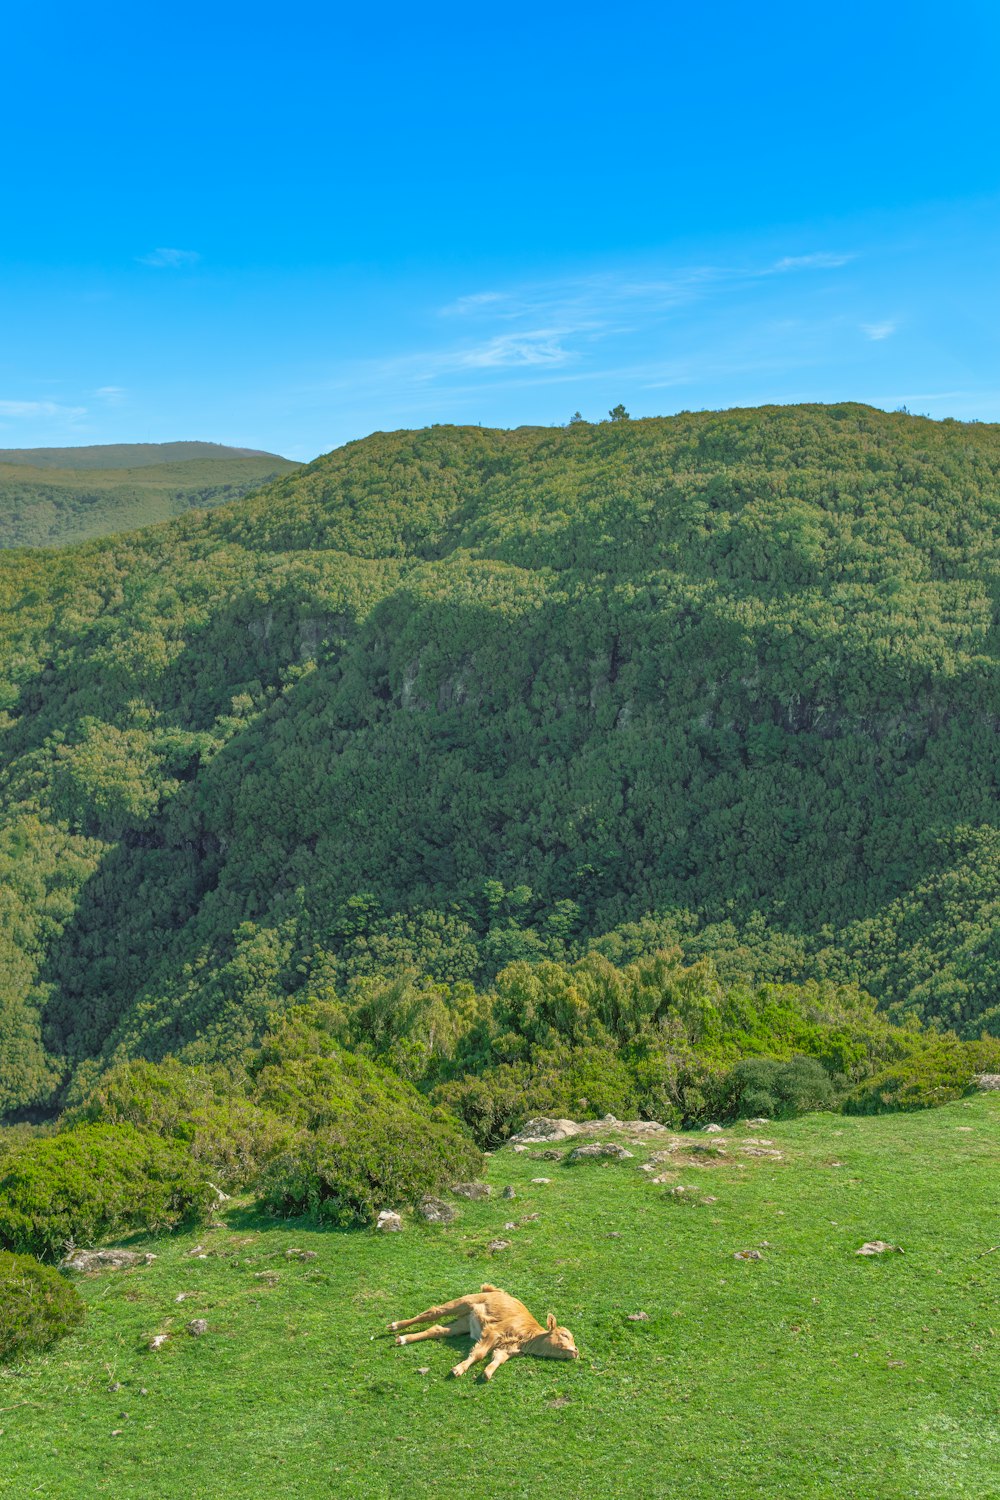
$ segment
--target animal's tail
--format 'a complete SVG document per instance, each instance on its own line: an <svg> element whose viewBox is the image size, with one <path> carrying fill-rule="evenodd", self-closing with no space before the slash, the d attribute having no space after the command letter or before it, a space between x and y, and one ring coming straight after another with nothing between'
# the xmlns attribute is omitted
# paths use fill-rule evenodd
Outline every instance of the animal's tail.
<svg viewBox="0 0 1000 1500"><path fill-rule="evenodd" d="M489 1283L483 1283L481 1286L481 1291L486 1292L498 1292L500 1289Z"/></svg>

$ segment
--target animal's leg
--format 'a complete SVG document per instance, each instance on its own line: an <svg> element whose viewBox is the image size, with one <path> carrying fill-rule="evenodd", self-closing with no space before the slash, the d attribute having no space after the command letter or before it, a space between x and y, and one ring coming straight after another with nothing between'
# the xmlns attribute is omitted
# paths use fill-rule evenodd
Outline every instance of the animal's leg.
<svg viewBox="0 0 1000 1500"><path fill-rule="evenodd" d="M441 1338L450 1334L453 1330L451 1325L445 1324L436 1324L426 1330L405 1335L398 1334L395 1341L397 1345L405 1345L424 1340Z"/></svg>
<svg viewBox="0 0 1000 1500"><path fill-rule="evenodd" d="M451 1375L458 1377L464 1375L473 1364L484 1358L492 1350L494 1341L488 1335L482 1337L473 1347L466 1359L457 1364L452 1368Z"/></svg>
<svg viewBox="0 0 1000 1500"><path fill-rule="evenodd" d="M494 1350L492 1357L484 1372L485 1380L490 1380L496 1372L511 1356L511 1351L499 1348Z"/></svg>
<svg viewBox="0 0 1000 1500"><path fill-rule="evenodd" d="M391 1331L396 1331L450 1315L454 1316L460 1313L468 1311L468 1303L466 1298L459 1298L445 1304L438 1305L430 1308L413 1318L391 1322L388 1326Z"/></svg>

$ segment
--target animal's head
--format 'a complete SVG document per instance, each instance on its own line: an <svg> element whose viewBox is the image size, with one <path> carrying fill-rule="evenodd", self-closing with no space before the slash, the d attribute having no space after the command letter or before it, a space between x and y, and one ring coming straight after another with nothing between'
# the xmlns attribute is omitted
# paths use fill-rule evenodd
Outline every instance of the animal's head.
<svg viewBox="0 0 1000 1500"><path fill-rule="evenodd" d="M543 1357L562 1359L576 1359L580 1357L572 1333L566 1328L558 1325L554 1314L548 1313L545 1333L535 1340L532 1352Z"/></svg>

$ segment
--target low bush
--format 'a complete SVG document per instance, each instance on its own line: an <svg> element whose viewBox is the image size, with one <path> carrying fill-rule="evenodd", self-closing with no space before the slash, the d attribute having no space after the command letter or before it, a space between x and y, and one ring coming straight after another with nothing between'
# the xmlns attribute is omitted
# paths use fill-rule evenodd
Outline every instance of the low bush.
<svg viewBox="0 0 1000 1500"><path fill-rule="evenodd" d="M996 1071L1000 1066L1000 1041L985 1039L979 1043L963 1043L944 1035L916 1053L880 1071L856 1087L844 1102L844 1112L854 1114L871 1114L931 1107L957 1099L973 1090L975 1075L980 1072Z"/></svg>
<svg viewBox="0 0 1000 1500"><path fill-rule="evenodd" d="M454 1117L432 1106L415 1088L378 1065L337 1048L325 1035L322 1014L297 1013L265 1041L253 1066L256 1103L301 1128L296 1141L264 1170L259 1187L260 1200L268 1209L284 1214L312 1213L317 1219L342 1225L372 1222L381 1208L409 1203L458 1179L472 1177L482 1169L482 1154Z"/></svg>
<svg viewBox="0 0 1000 1500"><path fill-rule="evenodd" d="M126 1125L87 1125L23 1145L0 1163L0 1246L50 1259L59 1255L68 1244L93 1245L135 1230L156 1230L203 1217L216 1198L203 1171L184 1144Z"/></svg>
<svg viewBox="0 0 1000 1500"><path fill-rule="evenodd" d="M737 1063L730 1071L723 1087L720 1112L731 1116L787 1118L809 1111L835 1108L836 1097L832 1079L816 1058L800 1056L784 1062L766 1058L750 1058Z"/></svg>
<svg viewBox="0 0 1000 1500"><path fill-rule="evenodd" d="M170 1059L159 1064L141 1060L118 1063L101 1077L82 1104L64 1116L64 1125L97 1124L129 1124L184 1143L192 1157L217 1184L230 1188L242 1186L254 1180L264 1163L288 1147L293 1131L274 1115L252 1103L223 1069L189 1065Z"/></svg>
<svg viewBox="0 0 1000 1500"><path fill-rule="evenodd" d="M85 1306L75 1289L56 1271L28 1255L19 1255L0 1251L0 1363L11 1363L27 1354L44 1349L80 1325L84 1318Z"/></svg>
<svg viewBox="0 0 1000 1500"><path fill-rule="evenodd" d="M608 1113L629 1119L637 1115L642 1092L627 1063L611 1048L587 1047L537 1051L530 1062L505 1063L479 1074L442 1083L433 1092L432 1098L459 1116L484 1148L501 1144L531 1116L553 1116L595 1120Z"/></svg>

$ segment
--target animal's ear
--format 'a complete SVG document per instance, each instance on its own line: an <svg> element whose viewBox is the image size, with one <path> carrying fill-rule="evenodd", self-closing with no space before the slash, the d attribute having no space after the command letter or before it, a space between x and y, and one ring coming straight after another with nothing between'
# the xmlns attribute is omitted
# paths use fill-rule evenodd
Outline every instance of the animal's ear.
<svg viewBox="0 0 1000 1500"><path fill-rule="evenodd" d="M549 1332L555 1329L557 1325L557 1321L555 1315L550 1312L547 1316L547 1328Z"/></svg>

